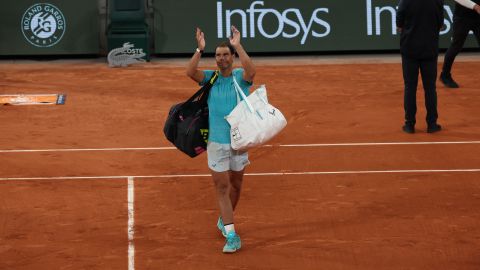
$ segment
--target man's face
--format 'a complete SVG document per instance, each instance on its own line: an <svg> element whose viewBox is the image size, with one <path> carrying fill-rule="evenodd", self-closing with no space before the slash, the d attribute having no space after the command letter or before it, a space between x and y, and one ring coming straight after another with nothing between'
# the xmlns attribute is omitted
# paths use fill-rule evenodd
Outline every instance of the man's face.
<svg viewBox="0 0 480 270"><path fill-rule="evenodd" d="M220 70L224 70L232 67L234 59L234 56L230 51L228 47L217 47L216 50L215 57L217 65Z"/></svg>

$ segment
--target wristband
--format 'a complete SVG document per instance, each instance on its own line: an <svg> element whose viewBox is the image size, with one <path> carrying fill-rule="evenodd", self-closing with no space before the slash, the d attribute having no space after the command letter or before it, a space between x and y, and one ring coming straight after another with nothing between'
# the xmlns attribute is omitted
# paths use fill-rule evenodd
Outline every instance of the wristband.
<svg viewBox="0 0 480 270"><path fill-rule="evenodd" d="M196 52L200 52L198 53L203 54L204 50L200 50L199 48L196 48Z"/></svg>

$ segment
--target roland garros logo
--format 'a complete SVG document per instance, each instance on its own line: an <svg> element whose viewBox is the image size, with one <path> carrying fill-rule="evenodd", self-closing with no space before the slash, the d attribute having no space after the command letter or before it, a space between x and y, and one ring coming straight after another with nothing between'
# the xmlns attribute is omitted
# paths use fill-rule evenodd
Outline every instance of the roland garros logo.
<svg viewBox="0 0 480 270"><path fill-rule="evenodd" d="M27 9L22 18L21 24L22 32L27 41L33 45L39 47L51 47L60 41L65 33L66 23L64 16L60 10L54 5L46 3L40 3L32 6Z"/></svg>

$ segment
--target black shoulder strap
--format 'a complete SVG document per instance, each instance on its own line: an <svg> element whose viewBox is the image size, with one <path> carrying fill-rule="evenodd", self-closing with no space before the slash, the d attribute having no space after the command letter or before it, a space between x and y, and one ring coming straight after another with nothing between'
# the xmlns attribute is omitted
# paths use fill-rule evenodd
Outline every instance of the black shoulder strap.
<svg viewBox="0 0 480 270"><path fill-rule="evenodd" d="M212 87L216 80L217 80L219 71L217 69L212 75L212 76L209 81L208 84L210 84L210 88Z"/></svg>
<svg viewBox="0 0 480 270"><path fill-rule="evenodd" d="M211 89L213 85L216 81L217 80L219 71L217 69L212 75L208 82L202 88L203 92L207 93L207 96L210 89Z"/></svg>
<svg viewBox="0 0 480 270"><path fill-rule="evenodd" d="M198 100L205 101L208 97L210 90L215 82L217 80L219 71L218 70L214 72L209 80L209 81L191 97L185 102L186 104L198 99Z"/></svg>
<svg viewBox="0 0 480 270"><path fill-rule="evenodd" d="M206 101L208 98L210 91L210 90L213 86L213 85L216 81L217 80L219 71L217 69L212 75L212 76L208 82L206 86L202 96L201 95L200 99Z"/></svg>

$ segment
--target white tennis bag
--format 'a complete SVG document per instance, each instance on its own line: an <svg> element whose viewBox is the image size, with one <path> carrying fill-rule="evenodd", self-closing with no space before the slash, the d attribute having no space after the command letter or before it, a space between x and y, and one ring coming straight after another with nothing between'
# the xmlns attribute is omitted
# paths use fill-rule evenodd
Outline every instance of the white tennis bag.
<svg viewBox="0 0 480 270"><path fill-rule="evenodd" d="M266 88L262 85L247 97L245 95L238 84L235 79L233 79L237 95L238 104L229 115L225 117L231 127L231 145L234 150L245 150L249 148L263 144L275 136L286 126L287 122L281 111L268 103ZM238 95L242 98L240 102Z"/></svg>

